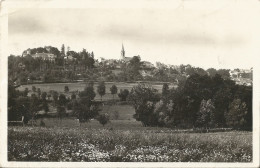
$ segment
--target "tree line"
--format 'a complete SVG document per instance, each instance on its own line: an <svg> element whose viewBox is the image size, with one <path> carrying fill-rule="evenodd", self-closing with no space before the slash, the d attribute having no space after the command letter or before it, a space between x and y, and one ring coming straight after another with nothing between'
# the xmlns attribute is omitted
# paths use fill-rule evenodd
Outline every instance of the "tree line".
<svg viewBox="0 0 260 168"><path fill-rule="evenodd" d="M176 88L169 89L168 84L163 84L162 94L159 94L157 90L146 84L140 84L132 89L129 95L128 99L134 107L136 112L134 116L136 120L141 121L144 126L162 126L176 128L219 128L228 127L236 129L241 129L252 130L252 87L248 86L236 85L234 81L228 79L224 79L219 75L217 74L213 77L206 75L193 74L187 78L187 80Z"/></svg>
<svg viewBox="0 0 260 168"><path fill-rule="evenodd" d="M252 86L235 85L235 82L229 79L224 79L218 74L212 77L207 75L192 74L184 82L179 84L177 87L169 88L168 84L164 82L161 93L148 84L139 84L132 88L130 92L126 89L118 91L117 86L113 85L110 89L111 95L117 94L121 101L126 101L135 107L135 113L133 117L138 121L142 122L143 126L152 126L178 128L220 128L227 127L237 129L252 130ZM8 95L8 119L11 120L23 115L27 121L35 118L38 111L41 110L48 112L49 97L52 97L52 102L57 110L57 116L61 119L67 114L65 109L72 110L74 116L78 118L81 123L86 122L92 118L103 120L108 116L99 114L102 101L102 96L106 95L106 89L105 82L101 81L97 87L97 92L101 97L101 101L93 101L96 96L93 82L89 82L83 90L76 95L74 92L68 99L64 94L59 94L55 91L51 91L50 93L42 92L34 87L32 88L33 94L28 98L28 89L21 91L16 90L13 86L9 85ZM64 92L69 92L69 88L65 85Z"/></svg>

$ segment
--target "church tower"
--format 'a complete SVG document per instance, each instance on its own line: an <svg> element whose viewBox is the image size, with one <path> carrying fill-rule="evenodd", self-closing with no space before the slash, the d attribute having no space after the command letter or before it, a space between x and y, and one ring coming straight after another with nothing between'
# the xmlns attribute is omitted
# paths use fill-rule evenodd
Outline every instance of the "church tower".
<svg viewBox="0 0 260 168"><path fill-rule="evenodd" d="M122 44L121 57L122 60L126 59L125 58L125 52L123 44Z"/></svg>

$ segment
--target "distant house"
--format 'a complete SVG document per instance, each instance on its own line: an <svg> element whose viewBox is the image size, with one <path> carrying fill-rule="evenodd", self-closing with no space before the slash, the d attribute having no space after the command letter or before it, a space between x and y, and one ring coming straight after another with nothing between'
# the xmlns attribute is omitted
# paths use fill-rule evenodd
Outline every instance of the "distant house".
<svg viewBox="0 0 260 168"><path fill-rule="evenodd" d="M244 85L251 86L252 84L252 77L253 77L252 73L252 69L248 70L249 69L233 69L235 70L230 70L230 73L229 71L231 79L235 81L237 83L235 84Z"/></svg>
<svg viewBox="0 0 260 168"><path fill-rule="evenodd" d="M32 57L35 58L43 58L41 59L46 60L55 61L56 55L49 53L35 53L37 54L33 54Z"/></svg>

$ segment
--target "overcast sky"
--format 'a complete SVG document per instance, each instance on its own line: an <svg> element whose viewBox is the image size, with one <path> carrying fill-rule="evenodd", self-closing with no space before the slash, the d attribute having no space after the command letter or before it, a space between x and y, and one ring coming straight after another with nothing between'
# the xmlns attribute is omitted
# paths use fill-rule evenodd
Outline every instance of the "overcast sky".
<svg viewBox="0 0 260 168"><path fill-rule="evenodd" d="M216 4L206 4L210 7L200 9L191 7L192 1L184 1L178 7L164 9L160 8L91 8L77 9L47 8L39 9L35 8L17 9L13 12L9 14L9 54L21 55L26 48L42 47L49 45L54 46L60 49L62 44L71 48L71 50L80 51L84 48L88 51L93 51L96 59L100 57L119 59L121 48L123 42L127 57L136 55L140 55L142 59L153 62L159 61L168 64L178 65L181 64L189 64L205 68L213 67L216 68L249 68L253 66L258 48L259 44L259 7L260 3L251 3L231 1L220 5Z"/></svg>

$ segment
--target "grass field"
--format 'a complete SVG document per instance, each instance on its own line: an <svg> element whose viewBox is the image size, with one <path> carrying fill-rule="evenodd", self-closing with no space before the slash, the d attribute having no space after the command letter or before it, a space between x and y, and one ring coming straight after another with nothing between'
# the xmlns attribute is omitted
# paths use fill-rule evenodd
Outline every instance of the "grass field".
<svg viewBox="0 0 260 168"><path fill-rule="evenodd" d="M108 113L110 117L110 122L103 127L96 119L80 125L76 119L72 117L68 117L61 120L54 118L46 118L38 119L35 127L25 126L27 127L20 127L8 126L8 161L62 161L113 162L252 162L252 132L242 132L236 131L209 133L197 133L193 130L174 130L169 128L149 127L143 127L141 123L133 118L134 109L131 105L121 104L106 105L106 102L102 107L101 113ZM86 87L84 83L57 83L53 84L34 84L35 87L47 92L54 90L64 94L64 86L68 86L71 91L81 91ZM125 83L116 83L118 90L123 89L130 89L137 84ZM113 83L106 83L107 94L102 99L111 101L112 97L109 90ZM25 85L18 88L19 90L23 90L27 87L30 91L33 85ZM161 91L162 85L153 85L153 87ZM41 121L45 122L45 127L39 127ZM118 118L115 117L115 113L118 113ZM95 99L100 99L98 94ZM93 87L96 89L97 84Z"/></svg>
<svg viewBox="0 0 260 168"><path fill-rule="evenodd" d="M146 129L137 129L142 127L135 125L136 129L115 129L83 127L8 127L8 161L85 161L94 162L98 161L125 162L198 162L252 162L252 133L246 132L232 132L210 133L179 133L163 130L160 131L152 128ZM129 128L133 126L126 124ZM132 121L127 121L132 123Z"/></svg>

